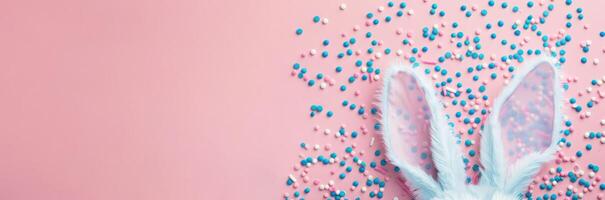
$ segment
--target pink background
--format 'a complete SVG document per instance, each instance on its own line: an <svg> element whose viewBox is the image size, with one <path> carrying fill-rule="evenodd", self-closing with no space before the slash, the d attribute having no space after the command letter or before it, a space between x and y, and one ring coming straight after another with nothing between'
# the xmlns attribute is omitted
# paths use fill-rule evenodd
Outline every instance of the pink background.
<svg viewBox="0 0 605 200"><path fill-rule="evenodd" d="M51 1L0 1L0 165L0 199L22 200L29 199L67 200L86 199L277 199L285 192L292 192L284 186L287 176L298 161L299 144L303 139L318 143L327 143L321 136L309 136L313 125L336 126L345 120L348 124L371 123L339 108L335 110L338 121L322 118L309 121L308 107L315 102L330 102L336 105L342 100L336 91L319 93L289 75L292 64L305 49L318 47L323 36L317 28L309 30L312 15L330 16L331 24L321 28L321 33L335 37L360 22L364 13L377 5L371 1L349 3L345 14L338 14L339 2L315 0L311 1L243 1L196 0L121 1L63 0ZM590 84L588 80L603 76L602 63L599 67L586 66L577 70L572 66L563 70L583 80L571 89L581 91ZM594 6L581 2L594 27L603 27L605 23L597 13L605 4L600 1L593 1ZM603 108L598 106L592 110L593 120L576 127L579 133L600 129L597 119L603 118ZM375 86L359 87L363 95L357 101L370 103ZM595 153L603 148L598 144L583 162L605 164ZM293 33L298 26L304 26L306 39L298 40ZM593 40L593 54L599 55L604 42ZM574 37L596 38L597 29L589 33L574 33ZM390 197L402 191L390 188L387 193ZM580 149L581 134L575 134L576 143ZM579 57L571 58L576 64ZM329 175L317 175L328 179Z"/></svg>

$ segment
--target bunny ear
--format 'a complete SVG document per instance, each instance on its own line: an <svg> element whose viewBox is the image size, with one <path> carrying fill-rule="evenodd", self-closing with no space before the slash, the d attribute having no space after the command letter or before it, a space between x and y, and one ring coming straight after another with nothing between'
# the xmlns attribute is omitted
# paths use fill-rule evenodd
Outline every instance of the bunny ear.
<svg viewBox="0 0 605 200"><path fill-rule="evenodd" d="M412 188L417 190L417 194L423 199L429 199L434 196L436 192L463 186L466 178L460 150L456 144L452 129L448 124L443 112L443 106L437 99L434 91L429 82L420 75L413 69L400 66L395 66L388 71L384 79L384 85L381 96L381 105L383 132L383 136L389 159L402 170L403 174ZM439 176L439 184L435 182L435 175Z"/></svg>
<svg viewBox="0 0 605 200"><path fill-rule="evenodd" d="M552 160L554 154L558 148L557 144L559 140L560 134L562 93L557 70L549 60L543 59L522 68L512 79L509 85L503 90L502 95L495 100L493 112L486 125L481 141L481 161L484 167L484 173L480 183L489 183L504 189L505 191L520 194L530 182L535 174L541 169L542 164Z"/></svg>

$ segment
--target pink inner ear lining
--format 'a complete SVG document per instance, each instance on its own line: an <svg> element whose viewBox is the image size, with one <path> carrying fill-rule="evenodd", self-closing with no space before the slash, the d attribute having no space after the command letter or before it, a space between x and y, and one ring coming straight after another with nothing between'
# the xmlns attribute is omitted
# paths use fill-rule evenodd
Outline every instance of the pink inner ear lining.
<svg viewBox="0 0 605 200"><path fill-rule="evenodd" d="M554 80L555 73L554 69L549 62L544 61L540 63L528 73L505 101L498 116L502 130L501 134L504 150L504 154L509 162L513 162L517 160L521 157L531 152L541 152L550 146L553 132L555 114L554 89L555 85Z"/></svg>
<svg viewBox="0 0 605 200"><path fill-rule="evenodd" d="M419 167L435 177L436 173L432 159L430 147L430 135L429 130L431 113L427 106L424 91L419 85L417 80L410 74L403 72L398 72L392 76L391 89L388 101L394 107L395 115L391 115L390 121L398 121L396 134L396 137L402 140L406 145L396 149L402 154L401 157L411 164ZM407 111L406 108L413 108Z"/></svg>

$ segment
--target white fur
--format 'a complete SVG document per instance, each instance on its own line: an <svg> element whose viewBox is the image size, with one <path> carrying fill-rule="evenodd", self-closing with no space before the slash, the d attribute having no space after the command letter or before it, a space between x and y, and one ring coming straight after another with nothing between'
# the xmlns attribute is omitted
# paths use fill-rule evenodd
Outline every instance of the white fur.
<svg viewBox="0 0 605 200"><path fill-rule="evenodd" d="M453 131L447 123L442 104L435 95L435 91L430 81L426 80L421 73L414 69L400 65L396 65L387 71L384 78L384 84L380 97L380 103L383 129L382 133L387 152L387 156L396 166L400 167L402 174L418 199L423 200L452 200L456 199L481 200L519 200L523 191L543 164L551 160L558 149L557 143L560 135L562 95L557 69L554 69L554 96L555 108L553 134L551 145L543 152L534 152L523 157L507 170L501 138L500 125L497 118L503 103L510 96L523 80L525 76L535 68L540 62L549 62L552 67L555 63L548 59L543 58L529 64L522 68L513 78L508 86L503 90L502 94L495 102L494 112L486 123L486 127L482 135L481 144L481 160L483 167L483 174L479 185L465 185L466 176L461 151L456 143ZM397 122L391 122L387 116L393 115L395 110L389 102L389 95L397 95L391 93L393 78L397 73L405 73L413 77L424 92L424 96L431 113L430 126L431 144L432 157L438 172L438 177L437 181L414 164L406 162L401 153L394 150L406 144L402 141L393 140Z"/></svg>
<svg viewBox="0 0 605 200"><path fill-rule="evenodd" d="M557 143L560 139L561 121L562 93L559 78L558 71L555 67L555 62L547 58L541 58L527 64L514 75L508 86L504 88L499 97L495 100L493 110L485 126L484 132L481 139L481 161L484 168L483 175L481 179L481 183L503 188L507 192L520 194L528 185L535 174L538 173L542 165L552 160L554 154L558 149ZM507 170L507 162L503 152L503 145L501 139L501 126L499 123L498 117L504 103L513 93L523 81L525 77L541 63L548 62L553 68L554 73L553 77L554 93L554 115L553 130L550 147L543 152L533 152L523 157L515 163Z"/></svg>
<svg viewBox="0 0 605 200"><path fill-rule="evenodd" d="M384 87L381 96L382 117L383 131L383 138L387 152L387 156L396 166L400 167L402 175L406 178L406 182L413 190L415 196L421 199L430 199L440 192L441 188L433 178L427 174L418 166L411 165L410 163L405 162L400 153L393 150L395 147L406 146L402 141L392 138L395 133L395 124L392 126L388 116L396 114L393 111L397 108L391 108L388 99L392 85L392 77L397 73L407 73L417 78L416 74L410 70L399 66L397 66L388 70L384 79ZM417 79L420 87L425 87L421 85L427 83L422 81L422 79ZM440 119L437 123L441 123Z"/></svg>

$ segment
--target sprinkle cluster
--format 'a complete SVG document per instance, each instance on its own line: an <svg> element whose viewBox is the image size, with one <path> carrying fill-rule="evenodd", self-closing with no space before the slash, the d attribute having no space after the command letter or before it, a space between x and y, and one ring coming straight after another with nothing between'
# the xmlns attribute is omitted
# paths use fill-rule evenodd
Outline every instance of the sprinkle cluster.
<svg viewBox="0 0 605 200"><path fill-rule="evenodd" d="M476 182L480 172L478 141L483 123L492 111L492 101L515 74L527 61L540 56L552 57L562 71L561 84L565 91L564 114L562 138L559 144L562 148L554 162L547 166L528 188L525 198L539 200L570 199L605 199L605 184L598 172L604 159L584 159L605 144L605 134L600 129L605 126L605 120L594 119L593 111L599 118L598 105L605 97L605 77L599 59L605 49L595 50L605 36L605 32L590 27L587 16L593 16L596 24L600 19L600 13L588 13L583 9L592 3L568 0L554 1L547 0L450 2L441 4L436 2L403 0L405 1L372 1L375 7L357 7L356 2L337 4L331 16L309 16L309 23L294 30L293 39L313 43L314 48L304 49L291 65L291 76L311 89L320 91L318 95L328 95L340 97L309 105L310 132L301 135L299 162L294 164L291 174L286 175L282 199L409 199L410 195L397 169L385 156L380 134L379 111L374 97L381 84L381 72L397 61L420 69L432 80L456 133L465 156L464 161L467 165L467 183ZM328 32L325 26L357 20L357 24L338 24L349 27L340 33ZM325 38L318 41L305 39L307 33L320 35ZM355 12L346 19L342 15L348 12ZM532 141L538 146L544 142ZM572 141L583 141L574 145ZM528 125L519 122L518 126ZM316 142L303 142L310 139Z"/></svg>

